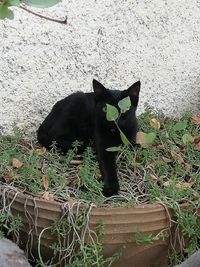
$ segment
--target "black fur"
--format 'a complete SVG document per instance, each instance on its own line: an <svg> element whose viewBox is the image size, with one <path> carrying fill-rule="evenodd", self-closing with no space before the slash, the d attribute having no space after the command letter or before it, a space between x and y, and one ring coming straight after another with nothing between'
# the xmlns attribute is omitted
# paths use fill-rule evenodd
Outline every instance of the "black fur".
<svg viewBox="0 0 200 267"><path fill-rule="evenodd" d="M120 128L129 140L131 142L133 142L137 131L137 122L135 114L139 97L140 85L139 81L134 84L126 90L122 91L116 90L107 90L102 84L95 80L93 80L93 85L94 93L86 93L80 92L74 93L56 103L51 111L39 128L37 133L39 143L49 149L52 144L55 140L58 148L63 152L65 152L72 147L72 143L76 140L83 142L83 149L89 144L90 140L94 141L97 153L99 163L104 183L104 196L111 196L118 193L119 187L116 170L115 161L115 153L106 151L106 148L120 145L122 142L117 128L115 124L106 120L106 114L103 110L107 103L113 105L118 109L118 101L129 95L131 102L131 106L130 110L123 114L121 116L118 122Z"/></svg>

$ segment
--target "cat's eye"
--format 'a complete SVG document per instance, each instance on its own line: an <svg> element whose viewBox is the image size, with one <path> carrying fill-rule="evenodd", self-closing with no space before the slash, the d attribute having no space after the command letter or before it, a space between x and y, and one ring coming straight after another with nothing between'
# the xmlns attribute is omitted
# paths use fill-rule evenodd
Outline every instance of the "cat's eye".
<svg viewBox="0 0 200 267"><path fill-rule="evenodd" d="M103 112L106 112L106 107L104 107L102 108Z"/></svg>

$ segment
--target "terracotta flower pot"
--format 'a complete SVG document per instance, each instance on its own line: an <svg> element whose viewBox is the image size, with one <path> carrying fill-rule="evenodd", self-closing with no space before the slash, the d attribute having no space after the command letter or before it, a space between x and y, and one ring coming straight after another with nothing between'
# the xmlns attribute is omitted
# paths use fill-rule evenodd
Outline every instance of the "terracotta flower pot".
<svg viewBox="0 0 200 267"><path fill-rule="evenodd" d="M137 205L133 207L111 208L92 208L90 215L89 224L90 229L95 230L100 220L104 222L104 234L102 240L104 247L104 256L107 257L112 255L125 245L125 248L120 259L111 266L113 267L163 267L167 266L169 242L169 238L162 240L158 240L149 245L145 244L137 245L133 240L134 232L138 231L145 235L151 234L155 236L164 229L166 229L170 227L169 219L165 209L162 205ZM38 250L38 241L40 244L40 253L44 259L52 257L52 252L49 248L50 245L56 241L54 236L49 228L55 220L61 218L63 211L63 206L61 203L54 201L48 201L22 193L15 193L12 191L6 191L6 205L10 204L11 211L14 216L18 214L23 218L23 224L22 234L20 235L21 247L26 248L27 243L29 243L29 253L37 254ZM1 202L2 204L3 199L2 197Z"/></svg>

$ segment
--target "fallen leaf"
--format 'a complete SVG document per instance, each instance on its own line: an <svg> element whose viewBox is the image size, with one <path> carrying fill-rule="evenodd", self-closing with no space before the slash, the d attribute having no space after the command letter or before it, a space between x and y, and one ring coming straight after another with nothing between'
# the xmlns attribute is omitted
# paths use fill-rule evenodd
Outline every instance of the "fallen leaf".
<svg viewBox="0 0 200 267"><path fill-rule="evenodd" d="M151 177L153 182L156 183L159 179L159 177L155 175L151 174L150 175Z"/></svg>
<svg viewBox="0 0 200 267"><path fill-rule="evenodd" d="M3 177L6 183L10 183L14 175L13 171L10 171Z"/></svg>
<svg viewBox="0 0 200 267"><path fill-rule="evenodd" d="M15 158L13 158L12 162L12 166L13 168L17 168L17 169L22 167L23 165L23 163L17 159Z"/></svg>
<svg viewBox="0 0 200 267"><path fill-rule="evenodd" d="M152 133L145 134L147 133L141 132L137 132L136 137L136 144L140 144L142 147L146 148L153 143L156 137L156 133L152 132Z"/></svg>
<svg viewBox="0 0 200 267"><path fill-rule="evenodd" d="M195 146L195 150L200 151L200 142L198 142Z"/></svg>
<svg viewBox="0 0 200 267"><path fill-rule="evenodd" d="M42 175L41 179L42 181L43 187L44 185L45 190L47 190L49 186L49 182L47 176L43 175Z"/></svg>
<svg viewBox="0 0 200 267"><path fill-rule="evenodd" d="M39 155L44 155L46 153L47 149L44 147L40 147L42 148L39 148L35 150L38 154Z"/></svg>
<svg viewBox="0 0 200 267"><path fill-rule="evenodd" d="M193 141L196 145L197 144L200 142L200 136L193 136Z"/></svg>
<svg viewBox="0 0 200 267"><path fill-rule="evenodd" d="M173 161L173 160L169 158L163 156L161 157L163 161L163 162L168 163L174 162Z"/></svg>
<svg viewBox="0 0 200 267"><path fill-rule="evenodd" d="M160 123L157 119L153 118L149 120L150 125L154 128L159 129L160 129Z"/></svg>
<svg viewBox="0 0 200 267"><path fill-rule="evenodd" d="M50 194L47 190L42 196L42 198L49 201L50 200L54 200L53 194Z"/></svg>
<svg viewBox="0 0 200 267"><path fill-rule="evenodd" d="M137 132L136 137L136 144L141 144L139 145L144 144L144 138L146 135L146 133L142 132Z"/></svg>
<svg viewBox="0 0 200 267"><path fill-rule="evenodd" d="M166 148L165 147L163 144L160 144L156 146L156 148L161 150Z"/></svg>
<svg viewBox="0 0 200 267"><path fill-rule="evenodd" d="M200 125L200 117L194 115L192 118L193 123L197 125Z"/></svg>

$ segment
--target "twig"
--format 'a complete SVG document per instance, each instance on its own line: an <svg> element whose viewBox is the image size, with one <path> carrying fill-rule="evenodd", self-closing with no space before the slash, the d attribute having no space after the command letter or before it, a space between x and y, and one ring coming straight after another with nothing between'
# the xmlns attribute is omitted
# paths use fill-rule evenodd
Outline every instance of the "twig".
<svg viewBox="0 0 200 267"><path fill-rule="evenodd" d="M26 8L27 7L21 6L18 7L26 11L27 12L39 17L43 19L50 20L48 21L56 22L61 24L65 24L66 26L67 22L67 18L66 16L65 20L60 20L48 17L37 13L31 10Z"/></svg>

